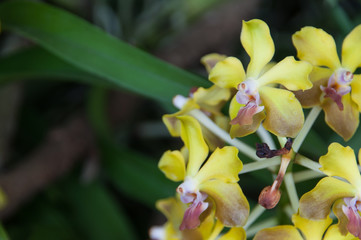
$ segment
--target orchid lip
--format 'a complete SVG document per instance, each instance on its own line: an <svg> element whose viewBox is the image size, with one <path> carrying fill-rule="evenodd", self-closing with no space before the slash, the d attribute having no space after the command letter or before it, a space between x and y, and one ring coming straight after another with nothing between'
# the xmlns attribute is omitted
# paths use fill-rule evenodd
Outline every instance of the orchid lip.
<svg viewBox="0 0 361 240"><path fill-rule="evenodd" d="M352 198L348 197L349 198L344 198L345 205L342 206L342 210L347 217L349 222L348 221L347 227L348 231L355 236L359 238L361 238L361 217L359 213L361 210L361 201L357 196Z"/></svg>
<svg viewBox="0 0 361 240"><path fill-rule="evenodd" d="M258 106L260 103L260 95L259 97L257 82L253 79L249 78L238 85L238 88L237 86L238 91L236 95L236 99L238 103L246 105L249 102L255 102Z"/></svg>
<svg viewBox="0 0 361 240"><path fill-rule="evenodd" d="M353 79L353 74L349 71L345 69L341 68L337 70L330 76L330 77L327 84L327 87L321 85L320 87L323 92L325 93L325 97L328 97L332 99L338 106L341 112L343 110L342 97L343 96L351 92L351 87L349 86Z"/></svg>

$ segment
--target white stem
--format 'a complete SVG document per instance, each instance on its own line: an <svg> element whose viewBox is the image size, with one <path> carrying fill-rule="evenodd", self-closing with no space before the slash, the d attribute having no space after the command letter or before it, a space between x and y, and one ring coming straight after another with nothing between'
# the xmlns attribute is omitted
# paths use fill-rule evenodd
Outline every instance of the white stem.
<svg viewBox="0 0 361 240"><path fill-rule="evenodd" d="M286 173L284 178L285 186L287 190L290 201L292 207L294 212L296 213L298 208L299 200L297 193L296 188L292 175L292 173Z"/></svg>
<svg viewBox="0 0 361 240"><path fill-rule="evenodd" d="M247 156L256 161L262 161L263 159L257 157L255 149L235 138L233 140L230 136L229 133L225 131L216 124L201 111L197 109L190 111L189 114L194 117L205 127L217 136L229 144L236 147L239 151L243 153Z"/></svg>
<svg viewBox="0 0 361 240"><path fill-rule="evenodd" d="M243 168L239 174L243 174L245 173L254 171L266 168L273 166L279 165L281 161L279 156L275 157L273 157L273 158L261 161L250 163L244 165Z"/></svg>
<svg viewBox="0 0 361 240"><path fill-rule="evenodd" d="M279 142L281 148L284 147L285 143L286 145L287 139L286 137L281 137L277 136L277 138Z"/></svg>
<svg viewBox="0 0 361 240"><path fill-rule="evenodd" d="M305 171L300 171L293 174L293 178L295 182L296 183L305 181L316 178L323 177L325 176L325 174L313 171L314 170L303 170Z"/></svg>
<svg viewBox="0 0 361 240"><path fill-rule="evenodd" d="M256 206L251 212L248 218L247 222L243 228L246 230L249 226L253 224L257 219L265 210L265 208L258 204Z"/></svg>
<svg viewBox="0 0 361 240"><path fill-rule="evenodd" d="M261 124L257 130L257 134L260 138L262 142L267 143L270 148L272 149L276 149L276 146L274 141L270 133L264 128L262 124Z"/></svg>
<svg viewBox="0 0 361 240"><path fill-rule="evenodd" d="M252 237L258 232L263 229L273 227L279 224L278 219L275 217L273 217L258 223L251 227L247 230L247 237Z"/></svg>
<svg viewBox="0 0 361 240"><path fill-rule="evenodd" d="M294 163L295 163L310 169L316 172L323 173L321 170L318 169L322 166L317 162L313 161L302 155L297 154L296 159L295 157Z"/></svg>
<svg viewBox="0 0 361 240"><path fill-rule="evenodd" d="M292 214L293 216L294 212L291 206L289 204L285 206L284 211L291 220L292 218Z"/></svg>
<svg viewBox="0 0 361 240"><path fill-rule="evenodd" d="M293 144L292 146L293 150L297 153L304 140L314 123L322 109L322 108L318 106L314 106L308 115L304 123L303 127L295 139Z"/></svg>

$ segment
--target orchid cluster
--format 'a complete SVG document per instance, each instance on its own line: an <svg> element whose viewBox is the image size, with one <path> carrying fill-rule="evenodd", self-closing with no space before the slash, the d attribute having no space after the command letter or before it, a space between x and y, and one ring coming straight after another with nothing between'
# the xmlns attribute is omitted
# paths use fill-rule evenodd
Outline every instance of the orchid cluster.
<svg viewBox="0 0 361 240"><path fill-rule="evenodd" d="M317 161L312 160L297 152L322 109L325 114L325 121L330 128L347 141L353 136L358 127L361 108L361 75L355 74L356 69L361 66L361 24L348 34L343 42L340 61L337 52L335 42L331 36L321 29L306 26L292 36L292 40L297 52L298 61L290 55L277 63L271 61L276 50L267 23L257 19L243 22L240 41L250 58L247 69L238 58L215 54L206 55L201 60L209 74L209 79L214 85L207 89L201 87L192 89L187 97L178 95L174 97L174 105L180 109L177 113L164 115L163 121L173 137L180 137L184 145L181 149L165 152L159 162L159 168L168 179L179 183L174 196L157 202L156 207L167 217L167 222L162 226L151 227L150 238L154 240L179 239L247 239L247 235L256 239L326 239L361 239L361 182L360 167L357 163L354 151L337 143L331 143L326 154ZM260 192L257 205L251 209L248 201L240 186L247 184L239 181L239 174L257 170L268 169L274 174L274 182ZM258 217L267 209L276 208L281 196L282 181L290 202L285 211L294 225L279 225L278 221L269 221L252 227ZM295 186L294 175L288 165L292 163L301 165L311 170L306 171L310 178L323 177L314 188L299 198ZM242 142L242 138L256 132L262 141L255 149ZM256 162L243 165L238 156L239 151ZM303 108L311 108L305 121ZM277 150L274 139L278 139L280 146ZM274 171L279 164L278 174ZM223 115L228 110L229 116ZM358 157L360 162L361 150Z"/></svg>

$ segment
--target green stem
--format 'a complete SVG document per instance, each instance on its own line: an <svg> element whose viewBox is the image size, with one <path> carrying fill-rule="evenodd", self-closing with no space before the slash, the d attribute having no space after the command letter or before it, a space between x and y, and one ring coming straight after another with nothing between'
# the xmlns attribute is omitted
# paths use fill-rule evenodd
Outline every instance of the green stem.
<svg viewBox="0 0 361 240"><path fill-rule="evenodd" d="M273 217L266 220L260 222L254 225L247 230L247 237L252 237L258 232L263 229L273 227L277 225L278 225L278 219L275 217Z"/></svg>
<svg viewBox="0 0 361 240"><path fill-rule="evenodd" d="M285 184L292 208L294 212L295 213L296 213L298 208L299 200L296 189L295 183L291 172L287 172L285 175L284 180Z"/></svg>
<svg viewBox="0 0 361 240"><path fill-rule="evenodd" d="M245 230L256 221L259 216L262 215L262 214L265 210L265 208L258 204L256 206L251 212L248 218L248 220L244 227L243 227Z"/></svg>
<svg viewBox="0 0 361 240"><path fill-rule="evenodd" d="M276 146L274 141L272 137L268 131L264 128L262 124L261 124L257 130L257 134L260 138L263 143L267 143L270 148L272 149L276 149Z"/></svg>
<svg viewBox="0 0 361 240"><path fill-rule="evenodd" d="M294 214L294 210L292 208L288 203L284 208L285 209L283 209L287 216L291 219L292 219L292 215Z"/></svg>
<svg viewBox="0 0 361 240"><path fill-rule="evenodd" d="M325 176L325 174L313 171L314 170L303 170L305 171L300 171L293 174L293 178L295 182L295 183L302 182L308 180Z"/></svg>
<svg viewBox="0 0 361 240"><path fill-rule="evenodd" d="M229 133L225 131L212 121L208 116L198 109L194 109L187 113L197 119L200 123L210 131L223 140L229 144L235 147L241 152L250 158L256 161L262 161L263 159L257 157L255 149L251 147L237 139L232 139L229 134ZM181 95L178 95L173 98L173 103L178 109L182 109L189 99Z"/></svg>
<svg viewBox="0 0 361 240"><path fill-rule="evenodd" d="M243 168L239 174L243 174L245 173L254 171L266 168L273 166L279 165L281 160L279 156L273 158L261 161L250 163L244 165Z"/></svg>
<svg viewBox="0 0 361 240"><path fill-rule="evenodd" d="M190 111L189 114L194 117L205 127L217 136L229 144L236 147L238 150L250 158L256 161L262 161L263 159L257 157L256 154L256 150L253 148L244 143L237 139L232 139L229 134L229 133L225 131L216 124L201 111L197 109Z"/></svg>
<svg viewBox="0 0 361 240"><path fill-rule="evenodd" d="M295 159L294 162L295 163L310 169L314 171L320 173L324 173L320 170L318 169L322 166L317 162L313 161L310 159L302 155L298 154L297 154Z"/></svg>
<svg viewBox="0 0 361 240"><path fill-rule="evenodd" d="M304 123L303 127L295 139L292 146L293 150L297 153L304 140L311 128L318 116L322 109L322 108L318 106L314 106L308 115Z"/></svg>

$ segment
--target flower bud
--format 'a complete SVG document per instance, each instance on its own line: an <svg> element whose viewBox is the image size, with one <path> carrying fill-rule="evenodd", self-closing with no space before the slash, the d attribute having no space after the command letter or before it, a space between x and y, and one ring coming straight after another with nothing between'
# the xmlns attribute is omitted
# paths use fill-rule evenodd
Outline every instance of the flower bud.
<svg viewBox="0 0 361 240"><path fill-rule="evenodd" d="M275 207L278 203L280 199L281 195L281 193L279 189L278 188L274 188L271 186L266 186L262 191L259 196L258 203L262 206L267 209L271 209Z"/></svg>

